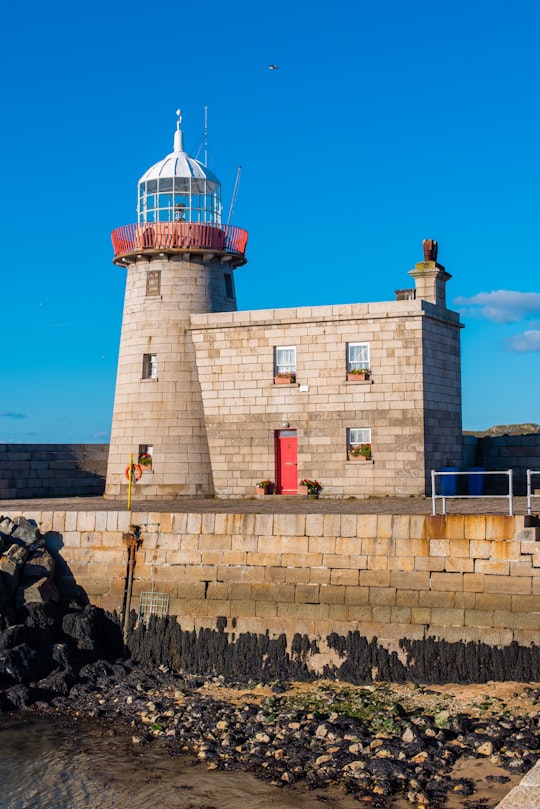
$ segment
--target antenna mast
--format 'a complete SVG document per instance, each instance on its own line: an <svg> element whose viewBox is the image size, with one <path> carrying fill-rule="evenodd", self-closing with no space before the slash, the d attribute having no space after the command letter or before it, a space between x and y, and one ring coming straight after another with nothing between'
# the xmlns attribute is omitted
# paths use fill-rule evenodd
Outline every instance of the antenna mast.
<svg viewBox="0 0 540 809"><path fill-rule="evenodd" d="M229 226L232 215L234 209L234 205L236 200L242 167L239 164L237 171L236 179L232 197L228 216L227 220L227 224Z"/></svg>
<svg viewBox="0 0 540 809"><path fill-rule="evenodd" d="M207 166L208 164L208 108L206 105L204 108L204 165Z"/></svg>

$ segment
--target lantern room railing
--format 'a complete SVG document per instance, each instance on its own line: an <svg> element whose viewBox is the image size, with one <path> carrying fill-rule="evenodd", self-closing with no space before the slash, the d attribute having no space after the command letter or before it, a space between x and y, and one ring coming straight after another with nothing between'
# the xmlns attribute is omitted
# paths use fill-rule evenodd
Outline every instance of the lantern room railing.
<svg viewBox="0 0 540 809"><path fill-rule="evenodd" d="M234 226L226 225L204 224L188 222L149 222L123 226L114 230L111 235L115 258L143 250L165 250L176 249L180 250L199 249L234 254L244 259L248 236L247 231Z"/></svg>

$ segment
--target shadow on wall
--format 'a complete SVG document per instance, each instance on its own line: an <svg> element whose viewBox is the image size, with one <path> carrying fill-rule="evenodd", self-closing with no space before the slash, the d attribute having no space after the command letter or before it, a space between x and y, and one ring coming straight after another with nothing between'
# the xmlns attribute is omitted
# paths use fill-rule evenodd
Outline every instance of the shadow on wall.
<svg viewBox="0 0 540 809"><path fill-rule="evenodd" d="M528 469L540 470L540 434L505 435L495 436L480 436L465 434L463 438L463 469L479 467L492 471L505 471L509 469L513 469L513 495L518 496L527 496L527 485L526 474ZM485 476L485 493L489 495L507 494L507 479L502 476ZM540 477L532 481L537 484L536 488L540 488Z"/></svg>
<svg viewBox="0 0 540 809"><path fill-rule="evenodd" d="M0 499L7 500L12 499L99 496L104 494L109 444L0 444Z"/></svg>

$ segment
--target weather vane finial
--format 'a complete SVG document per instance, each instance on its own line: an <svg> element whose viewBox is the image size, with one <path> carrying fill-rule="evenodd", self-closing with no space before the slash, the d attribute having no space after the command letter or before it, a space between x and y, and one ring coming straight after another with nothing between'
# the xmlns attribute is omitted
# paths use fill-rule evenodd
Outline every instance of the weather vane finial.
<svg viewBox="0 0 540 809"><path fill-rule="evenodd" d="M182 121L181 109L179 107L176 111L176 113L178 117L177 125L177 129L180 129L180 125Z"/></svg>

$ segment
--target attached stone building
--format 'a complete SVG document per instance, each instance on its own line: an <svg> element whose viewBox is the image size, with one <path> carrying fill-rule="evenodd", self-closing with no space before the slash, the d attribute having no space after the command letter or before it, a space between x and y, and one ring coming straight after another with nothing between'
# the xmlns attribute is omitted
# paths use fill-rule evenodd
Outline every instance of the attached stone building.
<svg viewBox="0 0 540 809"><path fill-rule="evenodd" d="M273 480L277 494L297 495L301 479L316 479L323 485L321 496L352 497L421 495L429 491L431 469L461 464L460 324L458 315L446 308L445 288L449 275L430 253L410 271L416 287L399 291L393 301L261 311L237 312L232 270L245 262L246 231L221 224L220 182L207 168L184 153L179 119L173 152L146 172L139 182L139 223L114 231L115 263L127 268L128 273L106 491L108 497L124 496L131 456L140 466L132 493L135 500L184 496L253 497L257 481Z"/></svg>

